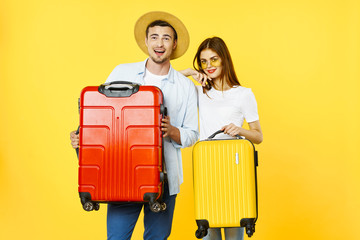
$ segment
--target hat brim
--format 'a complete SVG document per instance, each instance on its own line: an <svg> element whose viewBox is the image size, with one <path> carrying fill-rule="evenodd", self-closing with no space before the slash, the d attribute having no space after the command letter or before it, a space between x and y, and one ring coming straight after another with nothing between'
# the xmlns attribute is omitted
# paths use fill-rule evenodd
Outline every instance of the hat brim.
<svg viewBox="0 0 360 240"><path fill-rule="evenodd" d="M161 20L168 23L176 30L177 34L177 46L175 50L173 50L172 54L169 59L174 59L178 58L184 54L187 50L189 45L189 35L187 30L184 24L175 16L165 12L154 11L145 14L139 18L135 25L134 32L136 41L141 50L146 54L149 54L148 49L145 43L146 33L146 29L149 24L157 20Z"/></svg>

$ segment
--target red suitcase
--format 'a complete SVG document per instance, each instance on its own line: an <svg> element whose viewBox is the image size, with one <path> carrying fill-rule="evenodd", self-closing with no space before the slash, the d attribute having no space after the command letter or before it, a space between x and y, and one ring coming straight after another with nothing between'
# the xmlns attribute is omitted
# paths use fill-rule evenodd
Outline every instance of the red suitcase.
<svg viewBox="0 0 360 240"><path fill-rule="evenodd" d="M98 87L92 86L83 88L79 102L80 115L79 172L79 193L83 207L86 211L98 210L100 202L149 202L152 210L157 212L165 209L166 205L160 201L164 176L162 169L162 133L160 129L162 116L166 114L166 109L163 105L163 95L159 88L152 86L141 86L127 82L114 82L110 84L104 84Z"/></svg>

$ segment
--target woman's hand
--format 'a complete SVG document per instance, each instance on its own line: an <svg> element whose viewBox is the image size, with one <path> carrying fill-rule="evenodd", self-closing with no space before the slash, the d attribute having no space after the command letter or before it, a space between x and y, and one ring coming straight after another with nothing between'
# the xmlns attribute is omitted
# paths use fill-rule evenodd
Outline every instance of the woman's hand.
<svg viewBox="0 0 360 240"><path fill-rule="evenodd" d="M229 135L233 137L235 137L237 135L241 135L241 132L242 128L235 125L236 124L230 123L230 124L225 126L220 130L224 131L224 133Z"/></svg>
<svg viewBox="0 0 360 240"><path fill-rule="evenodd" d="M205 74L200 72L198 72L194 70L194 73L191 75L193 78L194 79L204 87L208 84L207 81L207 80L211 80L212 79Z"/></svg>
<svg viewBox="0 0 360 240"><path fill-rule="evenodd" d="M227 134L233 137L237 136L238 135L242 136L256 144L260 144L263 140L263 136L259 120L256 121L248 123L250 129L248 130L241 127L239 127L232 123L223 127L221 130L223 130L225 134Z"/></svg>
<svg viewBox="0 0 360 240"><path fill-rule="evenodd" d="M207 74L202 73L190 68L180 71L183 75L187 77L190 76L199 83L203 86L206 86L207 82L207 80L211 80L211 78L206 75Z"/></svg>

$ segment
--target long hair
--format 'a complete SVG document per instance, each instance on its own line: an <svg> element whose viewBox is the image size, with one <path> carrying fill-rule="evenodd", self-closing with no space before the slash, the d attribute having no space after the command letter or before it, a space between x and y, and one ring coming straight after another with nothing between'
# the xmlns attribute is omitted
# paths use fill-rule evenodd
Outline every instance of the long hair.
<svg viewBox="0 0 360 240"><path fill-rule="evenodd" d="M213 38L208 38L203 41L200 45L194 58L193 62L193 66L196 70L205 74L205 73L201 66L201 62L200 55L202 51L206 49L210 49L218 54L221 59L222 67L222 71L220 75L220 78L222 89L224 85L224 81L231 87L236 86L240 86L240 83L236 75L231 57L230 53L225 43L221 38L217 37L211 37ZM205 93L213 87L214 87L214 83L212 81L208 81L209 84L206 85L206 87L203 87L203 92ZM195 66L195 62L196 64L198 66Z"/></svg>

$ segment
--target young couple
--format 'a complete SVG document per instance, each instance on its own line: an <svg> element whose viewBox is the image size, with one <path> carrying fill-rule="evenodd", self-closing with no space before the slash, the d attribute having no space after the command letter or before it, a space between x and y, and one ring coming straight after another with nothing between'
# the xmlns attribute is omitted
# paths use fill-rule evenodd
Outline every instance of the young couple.
<svg viewBox="0 0 360 240"><path fill-rule="evenodd" d="M144 239L164 240L168 238L170 234L176 197L180 190L180 185L183 181L181 153L180 148L191 146L198 140L198 106L200 121L200 140L205 139L220 128L225 132L221 135L217 135L217 138L231 138L237 135L243 136L257 144L262 142L262 135L255 97L250 89L242 87L237 79L229 52L223 40L217 37L209 38L201 43L195 56L193 64L195 69L190 68L179 72L171 67L170 60L182 56L187 50L189 43L189 36L185 26L179 19L172 15L164 12L151 12L140 17L135 26L135 37L139 46L149 57L143 62L118 65L110 74L106 82L119 81L129 81L144 85L153 85L159 87L164 95L164 103L168 110L168 116L162 119L161 129L164 133L164 153L166 170L168 179L164 185L163 201L167 204L167 209L159 213L153 213L149 208L148 204L135 203L119 204L108 204L107 223L107 234L109 240L130 239L142 208L144 207ZM225 228L225 239L243 239L243 228ZM221 229L209 229L208 234L204 239L221 239ZM79 144L79 137L73 130L70 134L72 147L77 148ZM195 88L193 82L184 76L191 76L202 85ZM244 119L249 123L249 130L242 128Z"/></svg>

